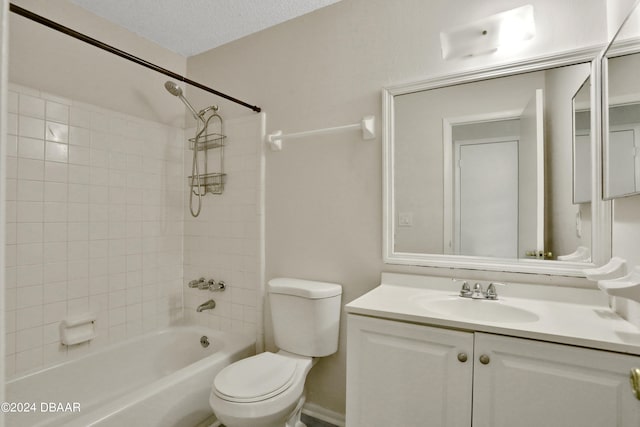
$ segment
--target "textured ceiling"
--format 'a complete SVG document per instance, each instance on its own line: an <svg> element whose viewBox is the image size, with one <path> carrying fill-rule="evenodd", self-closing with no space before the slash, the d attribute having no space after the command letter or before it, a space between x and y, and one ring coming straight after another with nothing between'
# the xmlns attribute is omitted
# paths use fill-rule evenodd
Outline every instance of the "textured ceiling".
<svg viewBox="0 0 640 427"><path fill-rule="evenodd" d="M188 57L205 51L331 4L340 0L69 0L89 11L175 52Z"/></svg>

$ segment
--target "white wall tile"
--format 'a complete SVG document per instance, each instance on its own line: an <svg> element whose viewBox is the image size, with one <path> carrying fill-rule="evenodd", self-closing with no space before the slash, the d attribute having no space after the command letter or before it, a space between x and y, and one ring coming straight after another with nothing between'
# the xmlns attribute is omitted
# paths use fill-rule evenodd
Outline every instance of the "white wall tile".
<svg viewBox="0 0 640 427"><path fill-rule="evenodd" d="M38 306L24 308L16 311L16 328L18 332L27 329L37 328L43 326L43 311L42 307Z"/></svg>
<svg viewBox="0 0 640 427"><path fill-rule="evenodd" d="M67 202L67 183L52 182L46 181L44 184L44 202Z"/></svg>
<svg viewBox="0 0 640 427"><path fill-rule="evenodd" d="M41 119L34 118L25 116L20 116L18 122L18 135L20 136L39 139L44 139L45 131L45 121Z"/></svg>
<svg viewBox="0 0 640 427"><path fill-rule="evenodd" d="M18 201L42 201L44 196L44 182L40 181L22 180L17 181L17 191L16 195Z"/></svg>
<svg viewBox="0 0 640 427"><path fill-rule="evenodd" d="M43 266L38 264L33 265L22 265L15 268L16 275L15 282L17 287L24 287L37 285L41 285L43 282L44 273L43 272Z"/></svg>
<svg viewBox="0 0 640 427"><path fill-rule="evenodd" d="M70 145L69 148L69 153L68 160L70 164L89 166L90 164L90 149L86 147Z"/></svg>
<svg viewBox="0 0 640 427"><path fill-rule="evenodd" d="M53 141L63 143L68 143L69 137L69 128L66 124L49 121L46 121L45 126L45 139L48 141Z"/></svg>
<svg viewBox="0 0 640 427"><path fill-rule="evenodd" d="M19 373L24 372L30 371L42 367L43 361L43 347L37 347L24 351L16 353L15 358L15 372Z"/></svg>
<svg viewBox="0 0 640 427"><path fill-rule="evenodd" d="M45 161L45 172L44 177L45 181L52 182L59 182L66 183L68 180L68 168L67 164L63 163L59 163L55 161Z"/></svg>
<svg viewBox="0 0 640 427"><path fill-rule="evenodd" d="M16 308L18 309L35 306L41 306L43 303L43 285L35 285L37 286L19 287L16 290Z"/></svg>
<svg viewBox="0 0 640 427"><path fill-rule="evenodd" d="M48 162L60 162L64 163L68 162L69 154L69 147L67 144L56 142L50 141L46 141L46 146L45 157Z"/></svg>
<svg viewBox="0 0 640 427"><path fill-rule="evenodd" d="M182 131L51 95L42 95L36 90L15 86L9 100L7 163L7 224L5 313L7 374L11 376L81 355L89 349L163 326L181 318L182 238L183 150L168 146ZM81 313L91 309L97 313L101 339L70 352L59 343L59 322L69 314ZM154 149L148 154L144 147Z"/></svg>
<svg viewBox="0 0 640 427"><path fill-rule="evenodd" d="M18 244L29 243L36 243L43 242L44 232L44 228L42 223L18 223L17 226L17 237L16 241Z"/></svg>
<svg viewBox="0 0 640 427"><path fill-rule="evenodd" d="M18 156L22 158L26 158L44 160L44 142L42 139L38 139L23 137L19 137L17 146Z"/></svg>
<svg viewBox="0 0 640 427"><path fill-rule="evenodd" d="M79 107L71 106L70 111L69 124L75 126L88 129L91 127L91 113L87 110Z"/></svg>
<svg viewBox="0 0 640 427"><path fill-rule="evenodd" d="M19 110L20 115L41 118L45 118L45 102L43 99L33 96L25 94L20 94L19 99Z"/></svg>
<svg viewBox="0 0 640 427"><path fill-rule="evenodd" d="M44 161L40 160L28 159L22 158L18 158L18 164L17 162L18 170L17 175L18 179L27 180L43 180L44 176Z"/></svg>
<svg viewBox="0 0 640 427"><path fill-rule="evenodd" d="M85 128L74 126L69 126L69 136L68 143L72 145L77 145L85 147L91 147L91 131Z"/></svg>
<svg viewBox="0 0 640 427"><path fill-rule="evenodd" d="M15 214L13 220L19 222L42 222L44 217L44 203L42 202L19 201L15 205ZM10 221L11 203L7 202L7 213L8 221Z"/></svg>

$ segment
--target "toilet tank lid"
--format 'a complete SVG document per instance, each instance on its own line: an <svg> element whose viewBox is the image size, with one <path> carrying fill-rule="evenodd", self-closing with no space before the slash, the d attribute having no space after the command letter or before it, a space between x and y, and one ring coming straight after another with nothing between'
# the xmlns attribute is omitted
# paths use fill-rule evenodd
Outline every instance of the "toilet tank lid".
<svg viewBox="0 0 640 427"><path fill-rule="evenodd" d="M268 281L268 292L276 294L283 294L312 299L317 299L333 297L341 295L342 291L341 285L333 283L314 281L292 278L275 278Z"/></svg>

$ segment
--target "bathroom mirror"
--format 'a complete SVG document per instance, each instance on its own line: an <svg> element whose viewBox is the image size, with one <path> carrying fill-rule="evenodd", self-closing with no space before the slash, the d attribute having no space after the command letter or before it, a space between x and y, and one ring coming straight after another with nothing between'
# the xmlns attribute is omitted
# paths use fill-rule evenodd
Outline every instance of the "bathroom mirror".
<svg viewBox="0 0 640 427"><path fill-rule="evenodd" d="M640 193L640 81L637 77L640 70L640 10L636 9L628 17L610 45L603 60L604 79L605 83L603 116L604 172L603 193L606 200L633 195Z"/></svg>
<svg viewBox="0 0 640 427"><path fill-rule="evenodd" d="M590 185L599 175L587 164L574 168L577 157L588 157L596 142L590 119L580 124L579 153L576 153L574 122L591 109L591 77L595 52L583 52L500 68L384 88L384 257L386 263L581 276L582 270L592 265L592 229L598 225L602 209L592 210ZM576 189L575 180L584 177L585 188Z"/></svg>

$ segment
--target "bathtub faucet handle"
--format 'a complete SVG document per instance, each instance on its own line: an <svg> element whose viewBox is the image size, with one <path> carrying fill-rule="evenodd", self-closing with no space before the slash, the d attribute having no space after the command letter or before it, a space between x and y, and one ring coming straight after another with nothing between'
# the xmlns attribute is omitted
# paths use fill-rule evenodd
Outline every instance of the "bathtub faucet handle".
<svg viewBox="0 0 640 427"><path fill-rule="evenodd" d="M204 284L205 282L205 281L204 277L201 277L201 278L193 280L188 283L188 287L191 288L199 288L203 282Z"/></svg>
<svg viewBox="0 0 640 427"><path fill-rule="evenodd" d="M223 281L216 282L215 280L211 279L207 282L208 284L208 289L213 292L217 292L224 291L226 288L225 282Z"/></svg>

